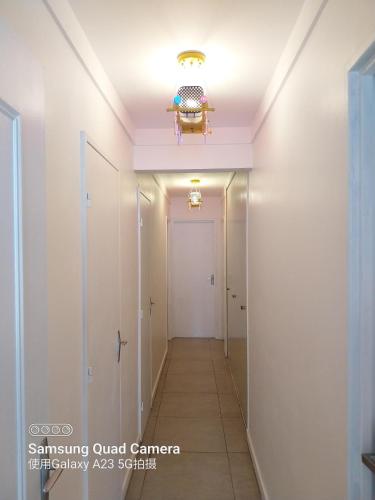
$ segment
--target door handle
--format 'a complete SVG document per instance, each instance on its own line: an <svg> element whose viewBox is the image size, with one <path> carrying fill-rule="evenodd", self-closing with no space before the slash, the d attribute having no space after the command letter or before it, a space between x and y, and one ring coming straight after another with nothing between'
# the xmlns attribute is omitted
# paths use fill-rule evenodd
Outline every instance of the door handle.
<svg viewBox="0 0 375 500"><path fill-rule="evenodd" d="M237 295L236 294L232 294L232 298L235 298L233 299L237 298Z"/></svg>
<svg viewBox="0 0 375 500"><path fill-rule="evenodd" d="M375 475L375 454L363 454L362 457L362 461L364 465L366 465Z"/></svg>
<svg viewBox="0 0 375 500"><path fill-rule="evenodd" d="M40 473L40 500L49 500L49 494L52 489L61 475L64 469L62 468L56 469L50 465L50 458L48 451L39 454L39 458L41 462ZM47 449L48 445L48 441L47 437L44 437L41 444L44 449ZM46 466L41 460L45 460Z"/></svg>
<svg viewBox="0 0 375 500"><path fill-rule="evenodd" d="M243 305L241 305L240 308L242 310L247 310L247 306Z"/></svg>
<svg viewBox="0 0 375 500"><path fill-rule="evenodd" d="M153 307L151 306L156 305L156 303L152 301L151 297L150 299L150 307Z"/></svg>
<svg viewBox="0 0 375 500"><path fill-rule="evenodd" d="M43 489L43 493L47 494L47 496L61 475L64 469L60 468L58 469L49 469L53 471L45 483Z"/></svg>
<svg viewBox="0 0 375 500"><path fill-rule="evenodd" d="M212 274L210 276L210 282L211 286L214 286L215 284L215 276L216 275Z"/></svg>
<svg viewBox="0 0 375 500"><path fill-rule="evenodd" d="M118 329L118 363L120 363L121 355L121 350L122 346L126 346L128 342L127 340L123 340L122 341L120 332Z"/></svg>

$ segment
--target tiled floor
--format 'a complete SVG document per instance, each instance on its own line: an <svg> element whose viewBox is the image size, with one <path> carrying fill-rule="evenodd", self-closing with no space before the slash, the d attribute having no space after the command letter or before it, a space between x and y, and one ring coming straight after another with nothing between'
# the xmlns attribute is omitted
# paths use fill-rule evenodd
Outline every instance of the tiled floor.
<svg viewBox="0 0 375 500"><path fill-rule="evenodd" d="M157 471L134 471L127 495L125 500L261 500L248 450L245 430L231 379L223 352L223 342L212 339L174 339L170 344L167 359L161 377L143 440L145 444L176 444L181 446L182 455L160 455L156 457Z"/></svg>

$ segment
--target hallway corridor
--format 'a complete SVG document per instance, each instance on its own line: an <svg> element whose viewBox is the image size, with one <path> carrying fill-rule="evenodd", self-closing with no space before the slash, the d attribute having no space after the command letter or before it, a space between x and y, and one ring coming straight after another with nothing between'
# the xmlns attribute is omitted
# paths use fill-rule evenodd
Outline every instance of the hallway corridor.
<svg viewBox="0 0 375 500"><path fill-rule="evenodd" d="M175 444L181 446L181 455L160 455L156 457L157 471L134 471L127 495L125 500L259 500L260 496L247 444L246 433L232 382L223 353L223 341L211 339L197 339L177 338L169 342L169 351L159 383L150 417L147 424L143 442L147 444Z"/></svg>

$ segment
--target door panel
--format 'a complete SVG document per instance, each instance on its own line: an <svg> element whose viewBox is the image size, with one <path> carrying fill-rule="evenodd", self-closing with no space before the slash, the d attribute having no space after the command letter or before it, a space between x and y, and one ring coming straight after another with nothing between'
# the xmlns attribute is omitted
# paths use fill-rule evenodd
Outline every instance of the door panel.
<svg viewBox="0 0 375 500"><path fill-rule="evenodd" d="M97 442L108 445L120 445L120 363L118 363L118 334L120 322L119 303L119 173L108 161L89 145L87 145L87 188L89 200L87 210L87 354L89 371L88 376L88 433L90 446ZM113 470L89 470L89 500L99 500L105 498L112 500L119 500L121 490L121 474L117 468Z"/></svg>
<svg viewBox="0 0 375 500"><path fill-rule="evenodd" d="M173 221L171 231L170 283L169 330L170 337L215 337L214 301L215 297L215 273L214 222L210 221L203 221L185 222Z"/></svg>
<svg viewBox="0 0 375 500"><path fill-rule="evenodd" d="M227 310L228 332L228 354L231 370L239 397L243 415L247 419L247 312L246 307L247 303L246 278L246 218L247 207L246 203L247 195L247 173L236 173L227 191Z"/></svg>
<svg viewBox="0 0 375 500"><path fill-rule="evenodd" d="M143 434L150 411L152 394L152 387L151 376L152 372L151 341L151 307L150 303L151 297L151 258L150 254L151 242L151 228L150 224L151 220L151 205L149 200L141 193L139 193L139 209L140 231L140 307L141 311L140 328L140 420L141 434Z"/></svg>

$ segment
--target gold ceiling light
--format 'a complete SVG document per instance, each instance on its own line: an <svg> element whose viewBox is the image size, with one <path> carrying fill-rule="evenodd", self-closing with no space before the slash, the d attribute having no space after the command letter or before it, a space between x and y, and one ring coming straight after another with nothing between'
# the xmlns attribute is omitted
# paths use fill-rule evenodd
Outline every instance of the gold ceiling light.
<svg viewBox="0 0 375 500"><path fill-rule="evenodd" d="M184 51L180 53L177 57L177 60L180 65L184 66L201 65L205 63L206 57L204 53L199 51L191 50L187 50L189 51Z"/></svg>
<svg viewBox="0 0 375 500"><path fill-rule="evenodd" d="M198 179L193 179L190 181L192 185L192 188L188 195L188 205L189 209L196 208L200 209L203 202L202 195L199 189L200 180Z"/></svg>
<svg viewBox="0 0 375 500"><path fill-rule="evenodd" d="M195 50L189 50L180 53L177 57L180 77L177 87L177 92L173 99L173 105L166 110L174 113L175 117L175 133L179 145L182 141L182 134L202 134L206 141L206 136L212 132L209 128L208 112L216 110L208 105L208 98L205 92L204 75L204 65L206 58L205 53Z"/></svg>

